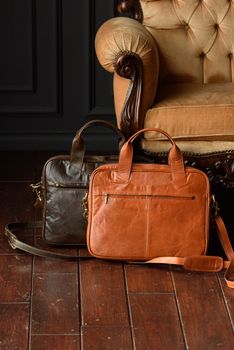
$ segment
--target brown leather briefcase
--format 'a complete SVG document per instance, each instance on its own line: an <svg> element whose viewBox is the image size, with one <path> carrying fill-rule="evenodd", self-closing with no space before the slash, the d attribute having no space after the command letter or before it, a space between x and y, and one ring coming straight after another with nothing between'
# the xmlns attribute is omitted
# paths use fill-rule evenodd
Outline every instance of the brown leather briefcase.
<svg viewBox="0 0 234 350"><path fill-rule="evenodd" d="M88 200L89 210L87 236L87 243L90 254L98 258L137 261L152 263L172 263L184 265L187 269L203 271L218 271L224 267L222 257L215 257L205 256L207 249L209 234L210 208L211 197L209 181L205 173L197 169L184 166L182 154L172 139L165 131L158 129L144 129L134 134L123 146L121 150L118 163L102 165L95 170L90 179L89 195ZM132 143L135 138L145 131L156 131L162 133L171 141L172 145L169 153L168 164L141 164L133 163L133 150ZM234 256L223 222L217 216L216 221L218 229L221 234L221 240L231 263L227 262L229 269L226 277L228 281L233 270ZM230 287L234 283L229 281Z"/></svg>
<svg viewBox="0 0 234 350"><path fill-rule="evenodd" d="M117 155L86 155L84 141L82 136L85 130L91 127L96 126L106 127L114 131L118 136L121 142L125 139L120 130L113 124L109 122L101 120L94 120L87 123L79 129L73 140L70 155L59 155L51 158L44 164L40 183L32 186L37 195L38 202L41 202L43 217L41 222L21 223L11 223L6 225L5 229L5 233L12 247L21 249L33 254L46 257L56 257L69 259L72 257L36 248L20 241L12 231L19 229L41 228L43 238L47 243L57 245L82 245L86 244L87 210L86 204L90 175L96 167L102 164L111 162L115 162L119 159Z"/></svg>

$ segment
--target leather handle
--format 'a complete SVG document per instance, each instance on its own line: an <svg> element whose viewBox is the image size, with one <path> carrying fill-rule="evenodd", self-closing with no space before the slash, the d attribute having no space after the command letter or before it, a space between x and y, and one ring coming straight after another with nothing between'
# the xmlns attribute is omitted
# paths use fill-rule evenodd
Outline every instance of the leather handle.
<svg viewBox="0 0 234 350"><path fill-rule="evenodd" d="M131 143L141 134L148 131L154 131L162 134L170 141L173 146L175 143L171 136L165 131L159 128L145 128L140 130L139 130L128 139L128 142Z"/></svg>
<svg viewBox="0 0 234 350"><path fill-rule="evenodd" d="M123 146L120 152L118 168L118 172L116 177L116 181L121 182L128 182L130 177L132 167L133 153L133 149L132 142L141 134L145 132L152 131L158 132L162 134L168 138L172 145L172 146L169 152L168 159L168 163L170 164L172 172L172 178L177 184L181 183L182 185L185 181L185 172L182 153L176 145L174 141L168 133L161 129L157 128L146 128L138 131L127 140Z"/></svg>
<svg viewBox="0 0 234 350"><path fill-rule="evenodd" d="M119 129L113 124L107 121L103 120L93 120L88 122L79 129L76 134L72 142L71 153L70 157L71 161L71 163L75 164L79 171L82 169L85 153L85 146L84 141L82 137L83 132L91 127L96 126L101 126L106 127L112 130L117 134L119 135L120 139L124 141L125 138L120 129Z"/></svg>

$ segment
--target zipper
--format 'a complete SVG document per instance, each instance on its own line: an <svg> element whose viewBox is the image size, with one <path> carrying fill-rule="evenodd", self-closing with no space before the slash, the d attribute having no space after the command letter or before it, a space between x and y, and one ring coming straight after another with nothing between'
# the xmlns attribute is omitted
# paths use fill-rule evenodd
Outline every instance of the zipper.
<svg viewBox="0 0 234 350"><path fill-rule="evenodd" d="M195 200L196 197L194 195L190 196L182 196L174 195L176 196L170 195L160 195L154 194L156 195L145 194L147 195L141 194L117 194L109 193L105 193L103 194L104 198L104 203L107 204L110 196L118 198L119 197L129 197L131 198L135 197L144 199L147 198L152 198L169 199L173 199L190 200Z"/></svg>
<svg viewBox="0 0 234 350"><path fill-rule="evenodd" d="M59 183L48 183L48 186L52 187L61 188L82 188L82 185L78 183L71 183L67 184Z"/></svg>

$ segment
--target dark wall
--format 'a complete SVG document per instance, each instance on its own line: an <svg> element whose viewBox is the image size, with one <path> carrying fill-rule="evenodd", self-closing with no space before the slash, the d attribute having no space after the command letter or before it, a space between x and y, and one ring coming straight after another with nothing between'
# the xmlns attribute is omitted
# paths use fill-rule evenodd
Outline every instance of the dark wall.
<svg viewBox="0 0 234 350"><path fill-rule="evenodd" d="M112 76L101 68L95 57L94 44L95 34L101 23L115 15L116 0L5 0L0 2L0 146L0 150L32 149L41 150L39 149L57 150L69 148L72 139L76 130L88 120L99 118L115 122L112 89ZM93 129L87 136L88 148L94 150L114 147L113 134L103 129Z"/></svg>

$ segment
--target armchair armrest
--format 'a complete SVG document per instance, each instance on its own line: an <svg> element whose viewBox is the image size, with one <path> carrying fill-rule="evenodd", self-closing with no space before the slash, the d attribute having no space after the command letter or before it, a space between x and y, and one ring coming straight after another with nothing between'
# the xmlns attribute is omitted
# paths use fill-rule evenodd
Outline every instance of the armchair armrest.
<svg viewBox="0 0 234 350"><path fill-rule="evenodd" d="M113 18L105 22L99 29L96 35L95 42L96 55L101 65L108 71L114 73L114 94L116 115L118 124L127 137L138 130L143 127L146 110L152 106L156 93L158 78L158 69L159 61L157 47L154 39L141 23L129 18L120 17L118 18Z"/></svg>

